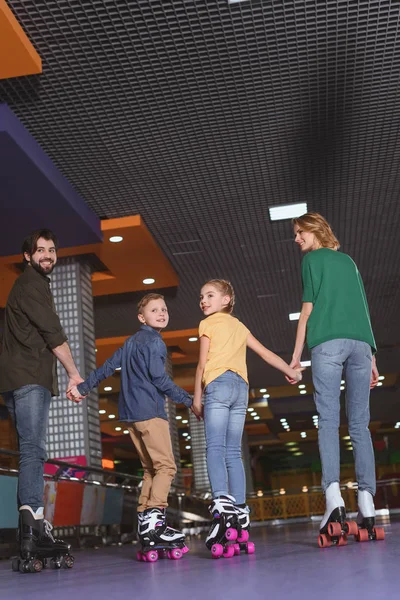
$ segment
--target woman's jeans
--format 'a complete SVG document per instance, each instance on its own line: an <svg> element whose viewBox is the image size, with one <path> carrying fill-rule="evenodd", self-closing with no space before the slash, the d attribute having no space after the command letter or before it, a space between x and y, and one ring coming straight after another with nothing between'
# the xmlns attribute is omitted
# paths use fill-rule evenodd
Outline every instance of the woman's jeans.
<svg viewBox="0 0 400 600"><path fill-rule="evenodd" d="M314 399L319 416L318 431L319 447L322 466L322 486L324 493L331 483L340 481L340 442L339 437L340 415L340 390L342 375L345 380L346 409L349 433L352 442L355 461L356 478L360 490L365 490L374 495L376 490L375 461L370 432L368 428L370 419L369 402L372 367L372 358L371 347L365 342L348 339L336 339L322 343L311 350L312 366L312 375L315 392Z"/></svg>
<svg viewBox="0 0 400 600"><path fill-rule="evenodd" d="M13 420L17 431L20 456L19 463L18 496L18 506L27 505L31 507L34 512L43 505L43 493L44 485L43 474L46 457L46 437L51 397L50 391L42 386L31 384L3 394L6 405Z"/></svg>
<svg viewBox="0 0 400 600"><path fill-rule="evenodd" d="M231 371L227 371L206 386L204 394L204 418L207 449L207 467L212 490L213 498L229 494L233 496L237 504L245 504L246 483L241 451L241 443L248 402L248 385L239 375Z"/></svg>

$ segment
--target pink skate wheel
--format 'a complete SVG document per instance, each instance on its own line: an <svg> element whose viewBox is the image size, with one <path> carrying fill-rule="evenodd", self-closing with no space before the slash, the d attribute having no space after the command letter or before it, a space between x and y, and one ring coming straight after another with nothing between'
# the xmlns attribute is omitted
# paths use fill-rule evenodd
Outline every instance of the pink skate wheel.
<svg viewBox="0 0 400 600"><path fill-rule="evenodd" d="M169 551L169 558L173 560L177 560L181 559L183 555L181 550L179 548L175 548Z"/></svg>
<svg viewBox="0 0 400 600"><path fill-rule="evenodd" d="M136 555L136 557L138 561L142 561L143 560L143 556L141 551L138 551Z"/></svg>
<svg viewBox="0 0 400 600"><path fill-rule="evenodd" d="M214 544L211 549L212 557L214 558L218 558L222 556L224 551L223 547L222 545L217 543L218 544Z"/></svg>
<svg viewBox="0 0 400 600"><path fill-rule="evenodd" d="M358 532L358 527L356 522L354 521L346 521L345 524L345 531L347 528L347 534L350 535L354 535L356 536Z"/></svg>
<svg viewBox="0 0 400 600"><path fill-rule="evenodd" d="M249 538L249 532L246 530L242 530L240 534L237 539L238 542L243 543L247 542Z"/></svg>
<svg viewBox="0 0 400 600"><path fill-rule="evenodd" d="M336 536L340 536L342 532L342 528L341 523L335 522L330 522L328 525L328 533L331 537Z"/></svg>
<svg viewBox="0 0 400 600"><path fill-rule="evenodd" d="M248 542L246 546L246 553L249 554L254 554L255 552L255 546L253 542Z"/></svg>
<svg viewBox="0 0 400 600"><path fill-rule="evenodd" d="M318 546L321 548L326 548L331 546L332 544L332 543L329 537L325 534L320 534L318 538Z"/></svg>
<svg viewBox="0 0 400 600"><path fill-rule="evenodd" d="M225 558L229 558L233 557L235 553L234 546L232 545L227 545L224 550L223 553L223 557Z"/></svg>
<svg viewBox="0 0 400 600"><path fill-rule="evenodd" d="M240 551L241 552L239 543L237 543L233 545L234 549L234 554L236 555L240 555Z"/></svg>
<svg viewBox="0 0 400 600"><path fill-rule="evenodd" d="M345 535L339 537L337 545L339 546L343 546L347 545L347 536Z"/></svg>
<svg viewBox="0 0 400 600"><path fill-rule="evenodd" d="M158 552L153 550L148 552L143 556L145 556L147 561L150 562L156 562L158 559Z"/></svg>
<svg viewBox="0 0 400 600"><path fill-rule="evenodd" d="M369 536L368 531L367 529L360 529L359 528L358 533L356 540L360 542L364 542L369 540Z"/></svg>
<svg viewBox="0 0 400 600"><path fill-rule="evenodd" d="M225 538L230 541L233 541L237 539L238 535L238 534L237 530L232 528L228 528L225 534Z"/></svg>
<svg viewBox="0 0 400 600"><path fill-rule="evenodd" d="M187 554L185 553L189 552L189 548L186 546L184 546L181 550L183 554Z"/></svg>
<svg viewBox="0 0 400 600"><path fill-rule="evenodd" d="M385 538L385 531L383 527L376 527L374 528L375 536L376 536L375 539L378 540L384 540Z"/></svg>

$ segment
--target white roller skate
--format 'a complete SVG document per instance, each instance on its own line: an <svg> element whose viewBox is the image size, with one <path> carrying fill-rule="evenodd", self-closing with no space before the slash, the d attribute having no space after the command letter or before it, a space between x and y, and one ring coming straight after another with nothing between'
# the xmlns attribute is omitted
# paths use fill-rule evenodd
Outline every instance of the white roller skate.
<svg viewBox="0 0 400 600"><path fill-rule="evenodd" d="M165 509L157 508L149 508L142 513L138 513L138 535L142 548L137 554L137 560L145 562L155 562L160 558L166 558L178 560L189 550L185 544L185 535L180 531L167 526L166 521Z"/></svg>
<svg viewBox="0 0 400 600"><path fill-rule="evenodd" d="M249 506L242 506L234 505L238 516L239 526L239 534L235 544L234 545L234 549L235 555L239 555L242 550L249 554L253 554L255 551L255 547L253 542L249 542L250 526L250 510Z"/></svg>
<svg viewBox="0 0 400 600"><path fill-rule="evenodd" d="M326 510L320 525L320 534L318 538L318 544L320 548L326 548L332 546L342 546L347 545L347 539L348 535L357 535L357 524L353 521L347 521L344 501L341 495L339 482L333 482L327 489L325 494L326 498Z"/></svg>
<svg viewBox="0 0 400 600"><path fill-rule="evenodd" d="M211 550L213 558L218 558L222 556L229 558L234 555L234 546L228 542L233 542L237 539L240 526L237 511L234 503L235 499L231 496L226 495L214 499L209 507L209 510L213 518L209 532L205 543L208 549Z"/></svg>
<svg viewBox="0 0 400 600"><path fill-rule="evenodd" d="M375 527L375 509L372 494L365 490L358 490L357 499L358 497L358 506L359 510L357 518L358 531L357 538L358 541L381 540L385 539L385 532L383 527Z"/></svg>

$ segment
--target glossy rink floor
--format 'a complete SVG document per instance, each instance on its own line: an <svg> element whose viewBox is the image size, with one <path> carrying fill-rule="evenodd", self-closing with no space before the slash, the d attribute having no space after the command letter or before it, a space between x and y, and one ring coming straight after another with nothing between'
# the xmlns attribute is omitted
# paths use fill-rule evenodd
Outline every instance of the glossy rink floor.
<svg viewBox="0 0 400 600"><path fill-rule="evenodd" d="M253 528L251 539L256 543L256 553L252 556L243 554L229 559L212 559L202 540L193 539L188 542L191 551L180 560L161 560L153 564L136 562L136 546L110 547L97 550L74 551L76 561L73 569L60 571L46 570L38 574L12 573L9 561L0 561L0 600L50 599L55 600L147 599L195 600L218 599L240 600L247 598L254 600L271 598L279 600L292 599L353 599L359 596L362 600L399 599L400 539L400 520L385 524L386 541L357 543L352 536L347 547L317 548L317 524L299 524Z"/></svg>

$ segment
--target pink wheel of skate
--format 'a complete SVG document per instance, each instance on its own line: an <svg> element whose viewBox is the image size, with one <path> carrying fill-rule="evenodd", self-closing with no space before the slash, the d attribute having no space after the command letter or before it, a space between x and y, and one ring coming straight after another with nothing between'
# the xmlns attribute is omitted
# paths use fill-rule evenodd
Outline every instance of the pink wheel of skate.
<svg viewBox="0 0 400 600"><path fill-rule="evenodd" d="M225 558L229 558L233 557L235 553L234 546L232 545L227 545L224 550L223 553L223 557Z"/></svg>
<svg viewBox="0 0 400 600"><path fill-rule="evenodd" d="M328 533L331 537L340 536L342 532L342 527L341 523L337 522L330 522L328 525Z"/></svg>
<svg viewBox="0 0 400 600"><path fill-rule="evenodd" d="M238 534L237 530L232 528L228 528L225 534L225 536L226 540L231 541L237 540Z"/></svg>
<svg viewBox="0 0 400 600"><path fill-rule="evenodd" d="M345 531L347 528L347 535L352 535L357 536L358 532L358 527L356 522L354 521L346 521L345 524Z"/></svg>
<svg viewBox="0 0 400 600"><path fill-rule="evenodd" d="M249 542L246 544L246 548L245 550L247 554L254 554L255 552L255 546L253 542Z"/></svg>
<svg viewBox="0 0 400 600"><path fill-rule="evenodd" d="M143 556L141 551L138 551L136 555L136 557L137 561L141 561L143 560Z"/></svg>
<svg viewBox="0 0 400 600"><path fill-rule="evenodd" d="M156 562L158 559L158 552L154 550L152 550L144 554L144 558L145 557L147 562Z"/></svg>
<svg viewBox="0 0 400 600"><path fill-rule="evenodd" d="M168 559L177 560L181 559L183 555L181 549L177 548L175 548L169 551Z"/></svg>
<svg viewBox="0 0 400 600"><path fill-rule="evenodd" d="M224 552L224 549L222 545L217 543L218 544L214 544L211 549L212 557L214 558L218 558L222 556Z"/></svg>
<svg viewBox="0 0 400 600"><path fill-rule="evenodd" d="M181 550L183 554L185 554L189 552L189 548L186 546L184 546Z"/></svg>
<svg viewBox="0 0 400 600"><path fill-rule="evenodd" d="M240 534L237 538L237 541L240 543L244 543L248 541L249 537L249 532L246 530L242 530Z"/></svg>
<svg viewBox="0 0 400 600"><path fill-rule="evenodd" d="M236 543L233 545L234 549L234 555L240 555L241 551L239 543Z"/></svg>
<svg viewBox="0 0 400 600"><path fill-rule="evenodd" d="M374 527L375 539L378 540L384 540L385 538L385 531L383 527Z"/></svg>

